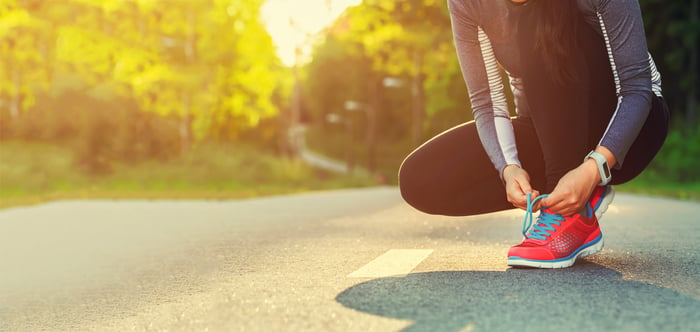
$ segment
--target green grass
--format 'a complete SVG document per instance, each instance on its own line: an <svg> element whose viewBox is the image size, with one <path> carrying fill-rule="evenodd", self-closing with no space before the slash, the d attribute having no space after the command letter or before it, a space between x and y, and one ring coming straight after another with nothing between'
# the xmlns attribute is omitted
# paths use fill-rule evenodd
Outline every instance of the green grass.
<svg viewBox="0 0 700 332"><path fill-rule="evenodd" d="M310 167L299 160L282 158L250 146L208 144L197 147L185 155L166 161L150 161L133 164L125 163L113 164L111 173L104 175L89 175L77 169L73 160L73 152L68 148L51 144L14 141L0 143L0 208L32 204L61 199L101 198L106 199L222 199L245 198L319 190L370 186L378 184L374 178L359 172L354 176L344 176L332 174ZM700 182L680 183L668 182L650 170L629 183L616 187L617 191L670 197L679 199L700 201ZM380 145L378 156L379 172L392 184L395 180L395 174L402 157L407 149L399 145ZM362 151L361 146L357 150L358 166L363 166ZM311 146L316 149L326 152L322 146Z"/></svg>
<svg viewBox="0 0 700 332"><path fill-rule="evenodd" d="M696 182L678 183L662 179L655 175L652 169L642 174L637 178L627 183L615 187L617 191L648 195L669 197L684 200L700 201L700 182Z"/></svg>
<svg viewBox="0 0 700 332"><path fill-rule="evenodd" d="M296 159L282 158L250 146L209 144L198 146L188 153L167 161L148 161L134 164L126 163L114 163L109 174L103 175L86 174L75 167L72 150L64 147L44 143L12 142L0 142L0 208L37 203L59 199L96 198L125 199L220 199L243 198L349 187L358 187L376 185L374 179L362 175L349 176L337 175L313 168Z"/></svg>

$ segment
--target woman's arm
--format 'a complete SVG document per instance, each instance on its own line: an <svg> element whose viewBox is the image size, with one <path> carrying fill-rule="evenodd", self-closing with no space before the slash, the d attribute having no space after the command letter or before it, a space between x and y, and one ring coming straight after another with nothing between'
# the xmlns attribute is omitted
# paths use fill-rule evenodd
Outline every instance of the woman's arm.
<svg viewBox="0 0 700 332"><path fill-rule="evenodd" d="M636 0L582 0L580 4L585 14L592 14L596 17L605 42L612 71L618 100L616 108L607 128L595 150L605 156L610 167L621 167L627 152L638 135L649 114L653 93L652 88L651 59L648 52L641 11ZM549 196L542 200L542 204L549 207L553 212L565 215L570 215L579 211L583 208L594 188L600 181L600 175L594 161L589 159L563 177Z"/></svg>
<svg viewBox="0 0 700 332"><path fill-rule="evenodd" d="M474 117L481 142L490 159L494 165L505 185L507 199L515 206L523 209L527 207L526 193L540 194L531 187L529 174L521 166L516 147L514 132L508 109L502 80L496 59L490 40L474 15L483 19L490 19L473 8L466 9L465 5L475 3L468 1L450 0L449 5L455 44L463 76L468 88Z"/></svg>
<svg viewBox="0 0 700 332"><path fill-rule="evenodd" d="M496 59L488 37L476 19L479 13L474 9L465 7L473 2L466 1L451 0L448 2L450 12L455 45L463 76L468 88L474 117L481 142L490 159L502 178L506 165L521 165L518 157L512 125L509 114L502 81Z"/></svg>
<svg viewBox="0 0 700 332"><path fill-rule="evenodd" d="M599 144L609 150L616 158L618 168L622 166L627 152L638 135L649 113L653 94L650 64L651 59L648 52L642 16L637 0L590 0L590 10L594 10L607 48L610 63L615 81L618 100L617 107Z"/></svg>

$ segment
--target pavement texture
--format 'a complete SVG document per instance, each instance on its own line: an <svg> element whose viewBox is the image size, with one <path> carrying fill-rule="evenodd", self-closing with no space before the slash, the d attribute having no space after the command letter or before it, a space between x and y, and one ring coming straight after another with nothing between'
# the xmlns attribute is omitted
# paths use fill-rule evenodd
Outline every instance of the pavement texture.
<svg viewBox="0 0 700 332"><path fill-rule="evenodd" d="M0 211L0 331L570 331L700 331L700 203L619 194L600 222L606 244L602 252L579 261L573 268L552 270L509 268L506 264L507 248L520 242L523 211L515 210L469 217L445 217L422 214L403 203L396 188L384 187L232 201L64 201Z"/></svg>

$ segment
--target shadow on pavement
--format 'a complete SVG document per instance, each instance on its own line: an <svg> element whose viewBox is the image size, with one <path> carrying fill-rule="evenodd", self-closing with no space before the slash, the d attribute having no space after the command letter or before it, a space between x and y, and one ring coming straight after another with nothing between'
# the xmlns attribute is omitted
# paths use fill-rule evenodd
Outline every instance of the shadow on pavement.
<svg viewBox="0 0 700 332"><path fill-rule="evenodd" d="M496 272L470 271L442 271L409 274L405 277L389 277L370 280L351 287L338 295L335 300L349 308L378 316L414 321L404 331L614 331L700 331L700 302L670 289L637 281L621 280L622 274L604 266L585 261L581 261L572 268L559 270L517 269Z"/></svg>

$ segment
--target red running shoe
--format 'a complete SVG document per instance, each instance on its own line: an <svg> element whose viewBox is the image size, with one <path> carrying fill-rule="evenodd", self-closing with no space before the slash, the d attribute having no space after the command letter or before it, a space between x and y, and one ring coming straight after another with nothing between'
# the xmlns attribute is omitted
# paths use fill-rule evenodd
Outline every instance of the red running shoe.
<svg viewBox="0 0 700 332"><path fill-rule="evenodd" d="M591 204L586 204L586 215L579 213L566 217L556 214L545 208L541 209L536 223L531 229L532 221L532 208L537 201L548 195L541 195L531 202L528 196L528 207L524 221L523 232L525 239L521 244L511 247L508 253L508 265L513 266L535 267L540 268L563 268L572 266L578 257L582 257L594 254L601 250L603 246L602 234Z"/></svg>

